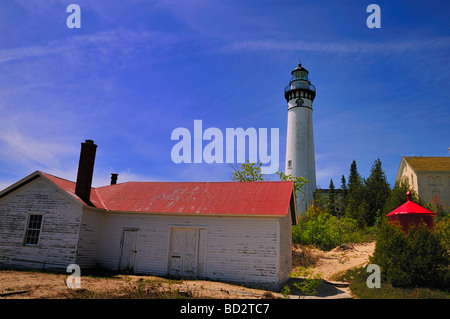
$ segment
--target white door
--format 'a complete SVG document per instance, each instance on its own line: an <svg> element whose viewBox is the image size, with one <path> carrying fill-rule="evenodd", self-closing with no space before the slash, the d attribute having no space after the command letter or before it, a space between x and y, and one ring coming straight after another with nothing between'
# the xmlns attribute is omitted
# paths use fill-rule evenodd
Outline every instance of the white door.
<svg viewBox="0 0 450 319"><path fill-rule="evenodd" d="M138 230L136 229L124 229L122 237L121 246L121 255L119 265L119 271L129 271L133 272L134 271L136 252L137 254L136 247L137 238Z"/></svg>
<svg viewBox="0 0 450 319"><path fill-rule="evenodd" d="M171 228L171 238L169 256L169 274L172 275L184 277L197 277L199 262L199 236L200 232L199 229L193 228ZM201 272L203 272L203 262L200 260ZM205 245L201 245L203 251Z"/></svg>

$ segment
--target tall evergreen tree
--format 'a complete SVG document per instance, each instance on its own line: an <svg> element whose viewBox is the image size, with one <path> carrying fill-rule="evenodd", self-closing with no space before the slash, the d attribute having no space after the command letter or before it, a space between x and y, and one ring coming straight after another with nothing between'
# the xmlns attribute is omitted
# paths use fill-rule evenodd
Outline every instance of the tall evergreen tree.
<svg viewBox="0 0 450 319"><path fill-rule="evenodd" d="M358 219L358 209L361 199L361 187L362 185L361 180L361 176L359 175L355 160L354 159L350 167L350 174L348 175L347 192L347 198L346 215L351 218Z"/></svg>
<svg viewBox="0 0 450 319"><path fill-rule="evenodd" d="M342 175L341 180L341 188L340 186L341 192L341 203L344 210L347 205L347 195L348 191L346 183L346 180L344 175Z"/></svg>
<svg viewBox="0 0 450 319"><path fill-rule="evenodd" d="M336 215L336 203L337 199L335 187L332 179L330 179L328 197L328 206L332 215Z"/></svg>
<svg viewBox="0 0 450 319"><path fill-rule="evenodd" d="M364 197L364 182L357 170L357 165L355 159L351 164L347 187L348 187L347 199L346 214L349 217L356 220L359 226L364 226L365 222L365 211L367 208L367 204Z"/></svg>
<svg viewBox="0 0 450 319"><path fill-rule="evenodd" d="M370 226L374 225L376 219L385 213L383 208L390 193L390 186L387 180L387 178L382 168L382 164L380 159L378 158L371 167L371 171L370 175L365 182L365 192L364 197L366 201L368 206L368 210L365 217L366 224Z"/></svg>
<svg viewBox="0 0 450 319"><path fill-rule="evenodd" d="M343 194L347 195L347 189L346 180L344 175L342 175L341 180L341 189Z"/></svg>
<svg viewBox="0 0 450 319"><path fill-rule="evenodd" d="M351 193L355 191L359 191L361 189L362 183L362 179L360 175L357 170L357 165L355 159L351 164L347 187L348 189L348 193Z"/></svg>

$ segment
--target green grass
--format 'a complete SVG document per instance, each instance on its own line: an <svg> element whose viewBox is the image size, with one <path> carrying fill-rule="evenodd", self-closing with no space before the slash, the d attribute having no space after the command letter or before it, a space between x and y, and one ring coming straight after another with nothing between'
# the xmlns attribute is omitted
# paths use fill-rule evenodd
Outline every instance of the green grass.
<svg viewBox="0 0 450 319"><path fill-rule="evenodd" d="M350 283L350 289L353 295L358 299L450 299L450 292L441 291L427 288L415 288L411 289L397 288L388 283L381 282L381 288L368 288L366 282L367 278L370 274L366 272L366 268L356 268L348 270L336 280L348 282Z"/></svg>

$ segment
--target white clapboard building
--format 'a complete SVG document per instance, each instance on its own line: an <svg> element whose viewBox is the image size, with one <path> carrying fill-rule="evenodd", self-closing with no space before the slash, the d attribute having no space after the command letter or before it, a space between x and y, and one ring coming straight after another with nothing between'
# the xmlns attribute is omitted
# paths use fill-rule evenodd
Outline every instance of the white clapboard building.
<svg viewBox="0 0 450 319"><path fill-rule="evenodd" d="M96 267L139 274L169 275L246 283L251 286L270 287L280 287L291 271L291 226L298 221L292 182L136 182L116 183L117 174L113 174L111 185L95 188L91 187L96 145L88 139L82 146L77 181L73 182L52 175L37 171L0 192L0 267L65 271L68 265L77 264L83 269Z"/></svg>

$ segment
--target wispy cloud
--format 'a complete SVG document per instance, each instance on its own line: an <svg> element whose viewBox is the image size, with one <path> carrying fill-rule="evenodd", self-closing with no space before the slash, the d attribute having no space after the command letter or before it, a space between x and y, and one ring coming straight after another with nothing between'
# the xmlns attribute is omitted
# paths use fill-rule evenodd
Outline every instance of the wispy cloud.
<svg viewBox="0 0 450 319"><path fill-rule="evenodd" d="M0 51L0 63L4 63L10 61L19 60L30 57L36 57L44 55L53 54L53 53L62 52L61 47L57 48L58 47L52 47L48 45L44 46L33 46L21 48L15 48L5 49Z"/></svg>
<svg viewBox="0 0 450 319"><path fill-rule="evenodd" d="M22 132L11 122L8 126L2 125L2 129L0 131L0 154L4 160L8 160L16 163L20 163L26 167L60 167L62 157L72 154L75 150L74 147L68 146L63 142L58 142L54 139L42 139L36 138L33 134L29 134Z"/></svg>
<svg viewBox="0 0 450 319"><path fill-rule="evenodd" d="M172 12L176 20L184 24L189 32L193 32L204 38L231 39L241 38L257 32L258 34L262 33L274 35L275 26L267 18L267 16L244 2L211 1L207 0L155 0L156 7Z"/></svg>
<svg viewBox="0 0 450 319"><path fill-rule="evenodd" d="M145 56L160 56L167 58L165 52L174 48L178 40L176 35L158 31L136 31L121 28L111 30L74 36L63 39L53 40L37 44L0 50L0 65L2 72L0 79L4 84L0 90L0 156L2 163L0 171L7 173L14 170L18 174L26 174L38 169L72 180L76 177L76 170L79 151L79 144L84 138L105 135L99 128L108 124L107 117L124 106L115 107L108 103L109 109L105 116L105 109L96 106L102 105L101 92L106 92L104 96L112 96L121 86L114 78L99 78L98 74L103 70L122 64L132 63ZM85 71L89 66L92 77L80 77L78 65ZM132 179L140 177L126 171L121 173L122 181L126 178ZM9 186L9 181L2 181L1 186ZM88 111L91 117L82 116L84 111ZM91 93L96 99L90 98ZM65 67L70 64L70 69Z"/></svg>
<svg viewBox="0 0 450 319"><path fill-rule="evenodd" d="M255 39L235 41L224 45L219 49L224 52L257 51L305 51L329 53L368 53L401 54L410 51L416 51L426 49L442 49L450 47L450 36L438 37L405 41L401 41L393 40L382 42L354 41L326 42L316 42L297 40L287 40L269 39L259 40Z"/></svg>
<svg viewBox="0 0 450 319"><path fill-rule="evenodd" d="M55 55L63 55L69 62L77 61L84 57L95 57L95 61L100 62L106 57L114 57L115 59L128 58L136 54L143 53L156 49L160 51L171 48L179 40L176 35L169 33L157 31L144 31L140 32L123 29L115 29L106 31L75 36L65 39L50 41L44 44L25 47L11 48L0 50L0 63L4 63L9 61L22 60L28 58Z"/></svg>

